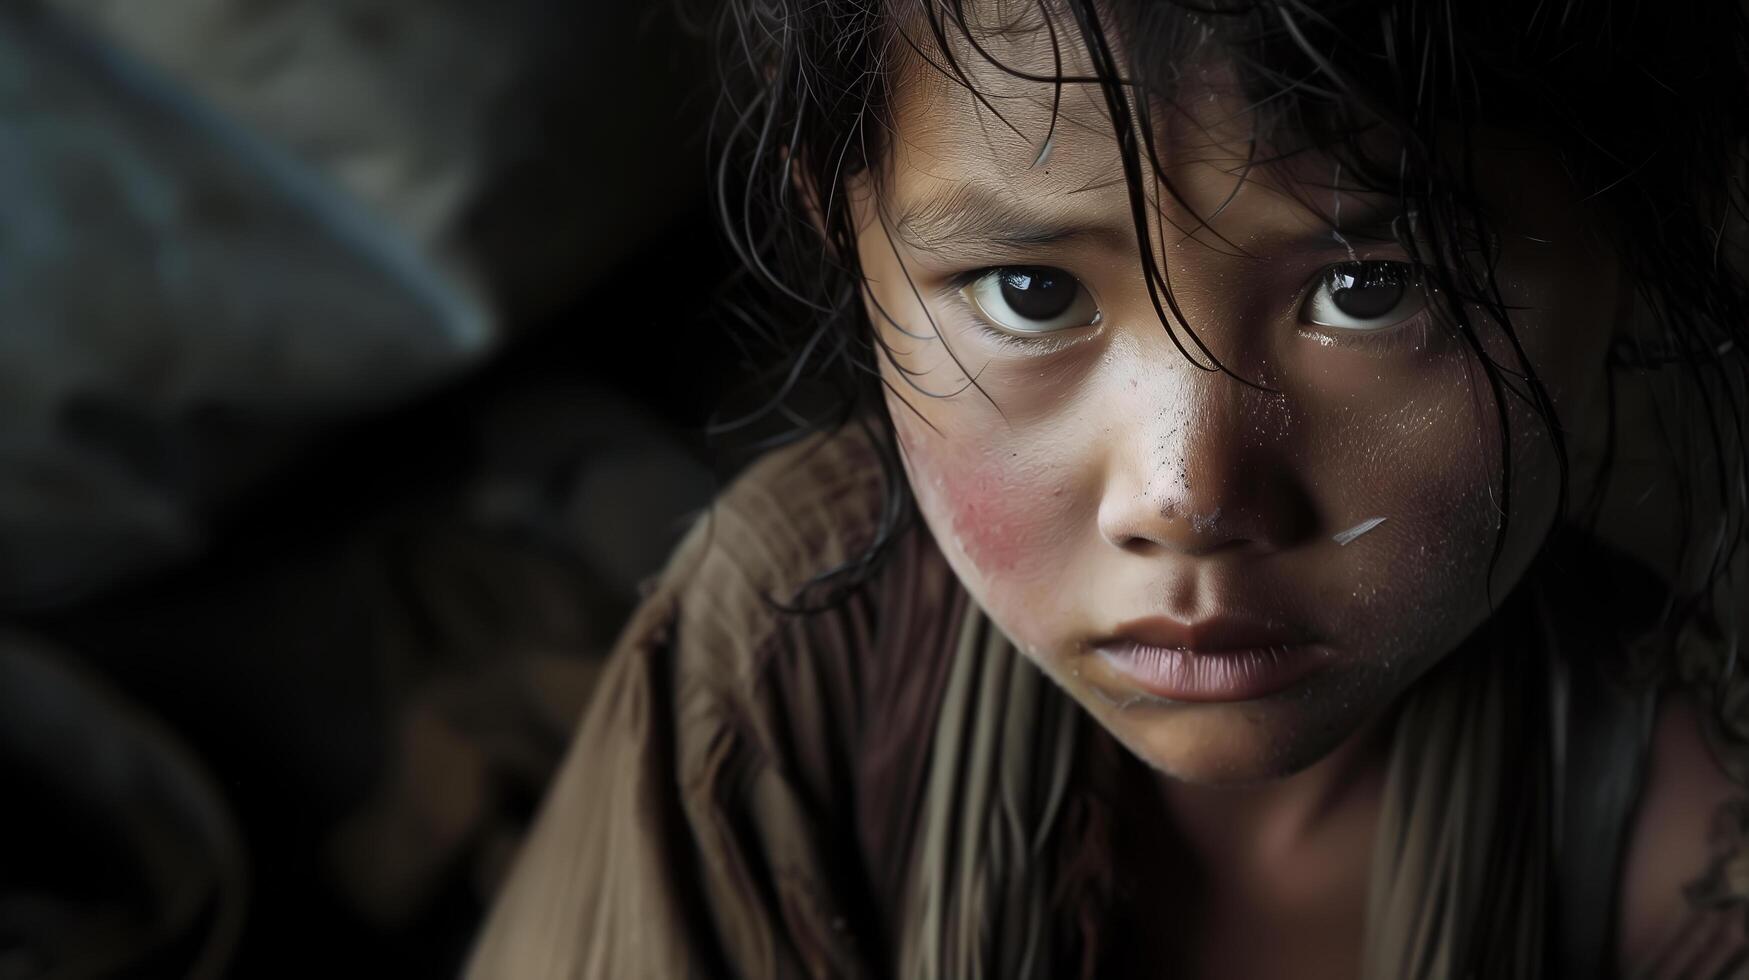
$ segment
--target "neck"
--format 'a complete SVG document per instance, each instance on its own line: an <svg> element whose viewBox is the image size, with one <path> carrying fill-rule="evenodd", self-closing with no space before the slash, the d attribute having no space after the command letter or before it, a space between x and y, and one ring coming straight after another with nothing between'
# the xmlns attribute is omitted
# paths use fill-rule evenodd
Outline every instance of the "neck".
<svg viewBox="0 0 1749 980"><path fill-rule="evenodd" d="M1161 795L1183 842L1198 863L1235 870L1254 868L1265 874L1308 846L1321 846L1332 837L1371 839L1387 761L1390 725L1387 713L1374 718L1317 763L1289 777L1246 786L1201 786L1161 777Z"/></svg>

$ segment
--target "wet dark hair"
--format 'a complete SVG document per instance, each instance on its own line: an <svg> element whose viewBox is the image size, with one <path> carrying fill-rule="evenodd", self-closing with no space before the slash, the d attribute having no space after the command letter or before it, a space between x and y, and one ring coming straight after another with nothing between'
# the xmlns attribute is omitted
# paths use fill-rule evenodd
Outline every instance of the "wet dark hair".
<svg viewBox="0 0 1749 980"><path fill-rule="evenodd" d="M1477 193L1470 142L1479 128L1531 134L1552 151L1606 226L1644 312L1638 333L1610 351L1608 453L1614 457L1615 385L1623 371L1678 372L1683 380L1661 412L1670 444L1688 545L1704 539L1704 583L1667 610L1677 620L1703 606L1744 535L1745 376L1749 361L1749 285L1735 228L1745 213L1745 144L1749 137L1749 22L1737 0L1671 0L1657 5L1620 0L1101 0L728 0L713 8L725 75L716 139L719 218L747 273L735 306L748 359L762 368L754 407L719 423L719 432L785 419L763 446L851 424L868 427L882 455L888 492L881 527L863 554L816 580L826 604L873 573L915 514L880 397L882 341L868 321L845 183L857 174L881 174L894 65L918 57L970 88L955 50L990 59L977 39L1017 24L1049 32L1059 51L1080 44L1096 69L1091 77L1044 80L1100 87L1121 153L1143 268L1162 323L1192 361L1222 371L1182 314L1149 244L1157 236L1146 189L1156 173L1150 106L1171 97L1179 65L1214 51L1231 66L1254 117L1253 145L1281 154L1316 150L1340 164L1344 187L1393 194L1418 227L1398 223L1397 237L1438 302L1439 320L1465 342L1497 408L1501 440L1499 553L1512 515L1508 399L1522 399L1542 418L1559 460L1564 505L1569 464L1561 427L1534 367L1526 360L1493 273L1500 249ZM1513 356L1498 362L1482 346L1487 330L1499 330ZM1718 523L1698 519L1699 500L1716 509ZM1602 493L1578 517L1594 523Z"/></svg>

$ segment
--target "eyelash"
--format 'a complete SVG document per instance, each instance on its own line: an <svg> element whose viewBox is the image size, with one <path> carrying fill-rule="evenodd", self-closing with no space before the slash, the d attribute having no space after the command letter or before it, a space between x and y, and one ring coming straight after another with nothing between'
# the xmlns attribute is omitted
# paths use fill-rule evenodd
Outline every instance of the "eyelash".
<svg viewBox="0 0 1749 980"><path fill-rule="evenodd" d="M966 271L955 275L948 280L947 289L952 302L967 316L984 337L1002 350L1034 356L1044 356L1056 353L1080 342L1084 337L1067 337L1056 334L1043 334L1034 338L1022 337L996 327L964 296L965 290L978 280L993 273L1012 267L1008 266L990 266Z"/></svg>
<svg viewBox="0 0 1749 980"><path fill-rule="evenodd" d="M1414 315L1391 327L1376 332L1364 333L1355 332L1341 337L1318 329L1315 325L1299 324L1301 335L1313 338L1322 346L1345 347L1380 356L1421 349L1431 340L1430 308L1424 308Z"/></svg>
<svg viewBox="0 0 1749 980"><path fill-rule="evenodd" d="M1010 267L1006 266L988 266L954 274L947 282L947 294L986 339L1002 350L1036 356L1053 354L1081 342L1082 337L1063 337L1047 334L1034 338L1022 337L996 327L964 297L965 289L983 277ZM1418 312L1395 326L1376 332L1351 332L1340 336L1306 323L1297 324L1299 331L1323 345L1348 347L1381 356L1425 347L1431 337L1431 302ZM1329 266L1320 266L1295 296L1292 309L1301 310L1310 292L1318 287Z"/></svg>
<svg viewBox="0 0 1749 980"><path fill-rule="evenodd" d="M1438 288L1416 287L1426 290L1423 308L1394 326L1377 331L1367 332L1352 331L1337 333L1330 329L1321 329L1318 325L1301 322L1297 324L1299 332L1324 346L1345 347L1377 356L1382 356L1421 349L1432 339L1433 313L1433 300L1439 293ZM1339 262L1320 267L1294 297L1292 309L1302 311L1310 294L1319 287L1329 269L1343 264Z"/></svg>

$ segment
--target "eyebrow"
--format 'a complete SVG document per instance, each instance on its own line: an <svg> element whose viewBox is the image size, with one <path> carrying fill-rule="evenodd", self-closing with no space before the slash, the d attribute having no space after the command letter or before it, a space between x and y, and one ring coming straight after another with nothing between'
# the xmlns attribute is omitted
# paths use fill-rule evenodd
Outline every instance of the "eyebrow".
<svg viewBox="0 0 1749 980"><path fill-rule="evenodd" d="M1111 248L1135 248L1135 230L1126 210L1123 223L1077 221L1057 208L1042 207L975 180L958 183L948 193L928 196L907 206L893 224L897 238L922 251L946 256L979 255L995 249L1033 250L1090 241ZM1319 230L1278 228L1263 232L1259 239L1268 242L1283 242L1303 247L1312 240L1335 248L1350 243L1395 243L1394 225L1400 213L1390 204L1369 205L1356 202L1347 208L1342 225Z"/></svg>
<svg viewBox="0 0 1749 980"><path fill-rule="evenodd" d="M1133 226L1073 220L1057 208L1043 208L981 183L968 181L957 184L949 193L926 197L907 207L893 224L897 238L925 252L949 254L965 253L992 246L1025 249L1036 249L1084 241L1133 247Z"/></svg>

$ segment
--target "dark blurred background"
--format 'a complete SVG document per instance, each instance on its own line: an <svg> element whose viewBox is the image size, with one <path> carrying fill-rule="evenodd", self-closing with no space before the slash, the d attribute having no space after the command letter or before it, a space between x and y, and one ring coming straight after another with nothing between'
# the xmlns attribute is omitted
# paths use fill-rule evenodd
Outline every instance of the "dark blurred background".
<svg viewBox="0 0 1749 980"><path fill-rule="evenodd" d="M601 659L647 578L732 466L703 430L738 371L736 349L711 304L730 267L709 217L704 136L712 98L703 43L682 31L667 4L521 0L0 0L0 679L0 978L453 975L566 743Z"/></svg>

